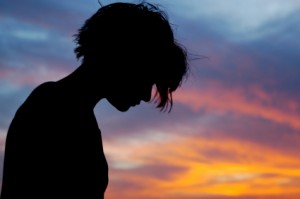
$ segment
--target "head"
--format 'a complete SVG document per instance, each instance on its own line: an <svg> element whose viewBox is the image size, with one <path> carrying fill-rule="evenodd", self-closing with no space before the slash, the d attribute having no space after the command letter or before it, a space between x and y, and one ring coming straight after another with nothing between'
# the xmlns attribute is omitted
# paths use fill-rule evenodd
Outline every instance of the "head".
<svg viewBox="0 0 300 199"><path fill-rule="evenodd" d="M112 83L118 85L111 92L107 99L120 110L124 111L129 108L123 107L118 108L118 104L127 99L138 105L139 100L148 101L155 101L156 107L162 110L171 110L173 102L172 93L180 86L188 71L187 57L185 49L175 40L172 28L165 13L159 7L149 3L144 2L139 4L125 3L114 3L102 7L84 23L75 36L75 41L77 45L75 51L77 58L82 60L82 66L87 67L96 74L102 74L100 78L106 78L109 86L113 87ZM155 94L151 97L152 85L155 89ZM121 88L115 93L117 87Z"/></svg>

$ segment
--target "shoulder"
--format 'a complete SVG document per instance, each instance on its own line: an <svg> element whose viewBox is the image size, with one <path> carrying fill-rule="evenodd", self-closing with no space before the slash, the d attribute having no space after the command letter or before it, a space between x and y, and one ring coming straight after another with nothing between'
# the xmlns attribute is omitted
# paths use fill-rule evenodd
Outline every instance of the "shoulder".
<svg viewBox="0 0 300 199"><path fill-rule="evenodd" d="M52 100L52 99L48 97L53 93L55 89L54 88L54 82L48 82L41 84L32 90L32 91L27 98L21 105L17 110L10 125L10 131L15 131L12 129L16 129L23 128L31 126L32 128L32 123L34 122L35 123L40 122L51 113L51 109L52 105L50 105Z"/></svg>
<svg viewBox="0 0 300 199"><path fill-rule="evenodd" d="M39 85L34 89L33 90L29 96L28 98L38 97L42 97L46 95L50 96L54 94L52 93L55 92L56 83L54 82L46 82L44 83L43 83Z"/></svg>
<svg viewBox="0 0 300 199"><path fill-rule="evenodd" d="M36 111L41 110L47 107L47 105L51 104L53 101L55 94L55 82L46 82L39 85L35 88L32 91L27 98L23 103L18 110L18 112L25 111L25 112L29 111L32 113Z"/></svg>

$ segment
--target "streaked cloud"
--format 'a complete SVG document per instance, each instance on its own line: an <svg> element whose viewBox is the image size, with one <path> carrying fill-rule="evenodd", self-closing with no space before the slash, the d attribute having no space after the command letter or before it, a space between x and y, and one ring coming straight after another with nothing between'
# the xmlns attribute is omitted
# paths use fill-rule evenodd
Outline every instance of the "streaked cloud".
<svg viewBox="0 0 300 199"><path fill-rule="evenodd" d="M46 40L48 36L47 37L47 33L43 32L37 32L30 30L16 30L12 32L12 35L17 38L21 39L32 40Z"/></svg>
<svg viewBox="0 0 300 199"><path fill-rule="evenodd" d="M287 99L281 103L285 103L285 107L273 107L272 105L275 98L257 87L249 88L247 90L236 88L227 88L212 83L209 88L200 88L196 90L182 90L176 97L178 101L190 107L196 111L203 109L208 112L212 111L221 112L230 112L234 114L243 114L247 115L251 117L259 117L270 120L274 122L288 125L300 131L300 122L299 106L298 102L292 99Z"/></svg>
<svg viewBox="0 0 300 199"><path fill-rule="evenodd" d="M300 194L298 188L300 176L300 159L296 156L289 155L275 149L262 146L241 140L221 139L207 139L200 136L196 137L189 137L185 136L158 144L150 142L142 144L127 156L128 161L137 162L141 162L139 168L130 168L123 170L113 168L112 177L112 189L109 188L107 194L117 198L124 194L133 198L150 198L154 197L163 198L191 198L195 197L202 198L217 196L220 198L233 197L244 197L252 195L255 198L273 196ZM117 147L119 151L132 147L126 143L122 145L114 144L106 146L108 157L112 159L113 154L109 153L111 148ZM134 190L134 194L129 190L119 187L119 191L115 193L113 192L118 183L125 184L131 184L140 188ZM155 168L160 168L159 164L168 165L169 169L167 179L163 175L163 171ZM143 167L148 168L146 173L143 172Z"/></svg>
<svg viewBox="0 0 300 199"><path fill-rule="evenodd" d="M291 13L297 13L300 9L300 5L298 1L292 0L288 0L283 3L279 0L247 0L243 1L235 0L228 1L206 0L199 1L195 0L182 2L180 1L169 3L169 4L174 6L172 12L176 12L181 17L185 17L189 19L195 19L209 21L217 28L221 28L225 36L232 40L254 40L271 33L277 32L276 26L273 28L269 26L266 30L265 25L286 19ZM177 7L178 3L181 5Z"/></svg>

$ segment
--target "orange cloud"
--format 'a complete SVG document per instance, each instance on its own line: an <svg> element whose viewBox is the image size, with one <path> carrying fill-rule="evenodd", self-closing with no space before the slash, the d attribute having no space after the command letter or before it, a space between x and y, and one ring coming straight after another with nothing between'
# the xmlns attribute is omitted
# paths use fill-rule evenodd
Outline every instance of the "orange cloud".
<svg viewBox="0 0 300 199"><path fill-rule="evenodd" d="M296 196L300 197L300 158L277 150L257 145L253 143L238 140L228 139L214 139L214 140L198 137L186 137L184 138L176 138L158 143L143 143L140 145L118 145L109 144L106 146L108 159L112 158L117 159L116 154L110 153L110 151L118 150L121 157L123 153L123 148L126 152L126 158L123 157L122 161L133 162L137 166L130 168L117 169L112 167L110 174L111 181L106 194L108 199L123 198L142 198L146 199L155 198L208 198L216 196L217 198L253 196L255 198L279 197L290 198ZM160 165L164 165L170 170L162 169ZM169 177L163 177L167 171ZM144 167L151 171L145 172Z"/></svg>

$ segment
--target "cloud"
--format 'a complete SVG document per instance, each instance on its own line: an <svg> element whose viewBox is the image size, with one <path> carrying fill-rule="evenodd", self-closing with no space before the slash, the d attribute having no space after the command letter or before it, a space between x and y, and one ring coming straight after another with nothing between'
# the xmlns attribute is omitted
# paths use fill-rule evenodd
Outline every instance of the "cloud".
<svg viewBox="0 0 300 199"><path fill-rule="evenodd" d="M244 198L299 198L299 159L300 101L299 38L299 3L295 1L256 1L196 1L160 1L170 14L177 38L197 55L203 55L209 58L191 62L193 72L190 78L174 95L174 107L170 114L161 113L151 104L143 104L125 113L120 113L104 100L94 109L103 135L104 147L110 166L110 183L106 195L108 199L123 198L166 198L173 199L184 198L188 199L197 198ZM0 60L0 129L4 135L14 111L35 85L50 80L56 80L68 74L77 64L73 51L72 35L87 17L91 15L99 6L97 2L78 1L70 3L66 1L9 1L5 0L0 2L0 27L1 31ZM105 4L113 1L101 1Z"/></svg>
<svg viewBox="0 0 300 199"><path fill-rule="evenodd" d="M264 26L271 21L277 21L288 16L291 13L297 12L300 8L299 2L293 0L285 1L284 6L280 0L271 1L267 0L241 1L236 0L226 1L216 1L206 0L202 1L192 0L183 2L176 1L168 4L173 12L178 16L190 20L203 20L208 21L217 29L221 27L223 33L226 33L226 37L236 41L245 40L254 40L264 36L270 33L271 29L263 29Z"/></svg>
<svg viewBox="0 0 300 199"><path fill-rule="evenodd" d="M134 161L139 160L141 164L138 168L132 168L121 170L116 170L112 167L110 171L111 183L107 194L116 198L121 195L115 193L111 193L110 190L116 190L117 183L119 180L126 184L126 183L138 185L140 189L121 189L121 194L128 194L134 198L156 197L169 198L180 196L185 198L202 197L211 197L218 194L219 198L234 197L242 197L253 196L254 198L294 194L300 194L298 187L300 172L299 168L300 162L298 156L293 156L274 149L241 140L227 139L221 138L207 139L200 136L183 137L159 143L143 143L129 154L128 161ZM168 178L159 175L164 172L157 169L161 165L169 165ZM123 151L121 146L112 144L106 147L108 149L116 147L121 155ZM229 154L226 157L220 156L219 151ZM112 155L114 155L107 152L108 159ZM132 146L127 144L127 149ZM171 168L183 168L179 170ZM128 193L134 194L134 197Z"/></svg>
<svg viewBox="0 0 300 199"><path fill-rule="evenodd" d="M57 33L55 31L42 29L38 26L30 24L25 23L21 21L17 21L3 18L1 22L0 26L3 30L0 35L3 39L0 49L2 59L0 63L1 68L5 67L18 68L29 68L43 62L46 66L46 63L60 62L62 66L67 67L74 62L75 58L73 51L74 45L71 37L67 37Z"/></svg>
<svg viewBox="0 0 300 199"><path fill-rule="evenodd" d="M284 107L280 107L272 106L274 97L266 92L256 87L249 88L246 90L237 88L227 88L217 84L217 85L212 82L208 88L198 88L197 90L193 89L187 90L183 90L175 95L177 101L181 102L190 107L195 111L202 109L206 110L208 112L212 111L221 112L230 112L234 114L238 114L247 115L253 117L259 117L270 120L277 123L284 124L288 125L298 130L300 129L300 125L299 121L300 119L298 103L292 99L287 99L280 104L284 103L286 105Z"/></svg>
<svg viewBox="0 0 300 199"><path fill-rule="evenodd" d="M11 1L3 0L0 5L0 11L2 18L11 18L24 23L30 24L34 24L45 30L54 30L59 31L67 35L72 35L78 27L89 14L91 12L95 11L95 7L97 7L97 1L91 1L89 4L84 1L78 1L70 3L55 0L55 1L44 0L43 2L35 0L29 0L25 2L15 0Z"/></svg>
<svg viewBox="0 0 300 199"><path fill-rule="evenodd" d="M35 86L44 82L49 81L56 81L62 78L68 74L68 72L63 70L50 70L46 68L48 67L41 65L40 65L36 67L32 67L29 71L28 69L24 70L25 69L19 70L9 70L11 71L0 70L0 77L2 76L3 80L7 80L5 81L12 83L10 84L15 84L21 86L29 86L33 88Z"/></svg>

